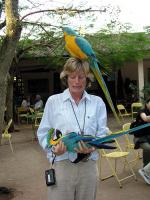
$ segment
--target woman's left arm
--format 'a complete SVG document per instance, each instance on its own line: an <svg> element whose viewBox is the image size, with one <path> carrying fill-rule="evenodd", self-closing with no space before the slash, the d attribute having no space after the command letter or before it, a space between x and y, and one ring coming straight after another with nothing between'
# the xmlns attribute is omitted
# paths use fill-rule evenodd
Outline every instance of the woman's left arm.
<svg viewBox="0 0 150 200"><path fill-rule="evenodd" d="M108 132L110 132L108 127L107 126L107 113L105 104L101 98L99 102L98 102L96 118L97 120L97 131L96 136L98 137L102 137L106 136Z"/></svg>

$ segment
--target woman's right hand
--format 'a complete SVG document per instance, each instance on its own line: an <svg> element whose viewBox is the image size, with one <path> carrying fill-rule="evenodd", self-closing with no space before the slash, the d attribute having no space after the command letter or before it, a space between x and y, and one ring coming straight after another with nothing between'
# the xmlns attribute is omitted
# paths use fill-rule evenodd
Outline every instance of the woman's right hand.
<svg viewBox="0 0 150 200"><path fill-rule="evenodd" d="M67 150L66 147L62 141L60 140L58 144L57 145L53 147L53 153L57 156L64 154Z"/></svg>

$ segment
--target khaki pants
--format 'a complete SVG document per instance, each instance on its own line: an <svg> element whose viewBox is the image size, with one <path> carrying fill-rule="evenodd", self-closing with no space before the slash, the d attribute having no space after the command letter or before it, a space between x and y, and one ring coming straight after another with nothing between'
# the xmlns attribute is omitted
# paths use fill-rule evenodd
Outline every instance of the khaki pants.
<svg viewBox="0 0 150 200"><path fill-rule="evenodd" d="M150 146L149 139L147 142L143 141L145 142L142 141L141 143L140 141L139 148L143 149L143 166L146 166L150 161ZM142 138L138 138L134 137L134 140L135 146L137 142L141 140L144 140ZM144 139L145 140L145 137Z"/></svg>
<svg viewBox="0 0 150 200"><path fill-rule="evenodd" d="M48 189L48 200L95 200L96 198L96 191L98 180L98 172L97 168L96 161L89 160L88 162L80 162L76 164L72 163L68 160L63 160L65 161L60 161L55 163L54 166L56 174L56 185L47 187Z"/></svg>

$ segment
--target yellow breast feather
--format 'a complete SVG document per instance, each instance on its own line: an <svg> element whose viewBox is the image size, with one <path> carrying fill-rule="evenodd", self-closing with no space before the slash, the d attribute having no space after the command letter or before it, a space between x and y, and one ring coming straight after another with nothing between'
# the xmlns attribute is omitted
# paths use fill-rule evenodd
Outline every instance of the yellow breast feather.
<svg viewBox="0 0 150 200"><path fill-rule="evenodd" d="M87 59L87 55L82 52L82 51L78 46L75 41L75 36L67 35L65 36L65 40L66 44L65 47L70 54L74 57L76 57L82 59Z"/></svg>

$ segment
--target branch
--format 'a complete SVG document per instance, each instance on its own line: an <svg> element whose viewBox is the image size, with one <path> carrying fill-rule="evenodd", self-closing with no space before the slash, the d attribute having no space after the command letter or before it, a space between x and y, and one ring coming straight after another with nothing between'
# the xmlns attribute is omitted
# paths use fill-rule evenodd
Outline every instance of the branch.
<svg viewBox="0 0 150 200"><path fill-rule="evenodd" d="M43 28L41 29L45 31L48 36L50 36L49 32L47 31L46 30L41 24L40 27Z"/></svg>
<svg viewBox="0 0 150 200"><path fill-rule="evenodd" d="M48 12L61 13L66 13L67 11L75 13L79 13L90 12L106 12L106 8L105 8L102 10L93 10L90 8L82 10L77 9L73 9L69 10L70 9L59 8L61 9L57 9L53 10L55 9L41 10L29 13L22 17L21 20L22 21L27 17L31 15L44 12Z"/></svg>
<svg viewBox="0 0 150 200"><path fill-rule="evenodd" d="M38 26L48 26L52 27L50 26L59 28L61 26L58 26L46 23L41 23L43 22L40 23L36 22L32 22L24 21L23 24L26 24Z"/></svg>
<svg viewBox="0 0 150 200"><path fill-rule="evenodd" d="M40 43L36 43L27 47L23 49L20 49L15 55L14 60L17 64L18 63L20 58L22 57L24 53L28 51L37 46L38 48L38 46L42 47L40 46L45 47L49 47L47 48L51 49L51 55L53 53L56 48L57 49L58 48L61 42L61 40L55 48L54 50L53 48L54 47L50 44L44 43L38 42ZM53 42L51 41L50 41L51 43Z"/></svg>

